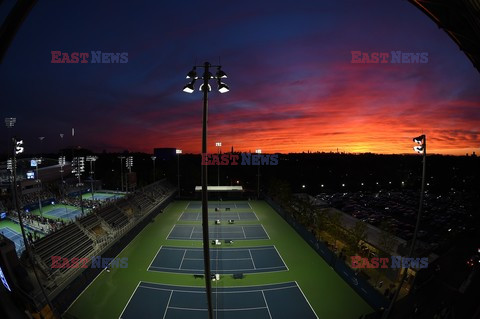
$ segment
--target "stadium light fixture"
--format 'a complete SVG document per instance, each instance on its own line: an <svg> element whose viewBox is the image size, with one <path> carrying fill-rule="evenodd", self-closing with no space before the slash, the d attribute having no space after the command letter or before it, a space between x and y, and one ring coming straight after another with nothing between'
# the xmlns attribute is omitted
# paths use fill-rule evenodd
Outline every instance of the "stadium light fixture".
<svg viewBox="0 0 480 319"><path fill-rule="evenodd" d="M96 156L87 156L86 159L86 161L90 163L90 174L91 186L92 200L94 200L94 183L93 185L94 174L93 163L99 158Z"/></svg>
<svg viewBox="0 0 480 319"><path fill-rule="evenodd" d="M5 118L5 124L7 128L13 128L13 126L14 126L16 122L16 118Z"/></svg>
<svg viewBox="0 0 480 319"><path fill-rule="evenodd" d="M123 193L124 189L124 184L123 177L124 179L123 166L123 161L125 158L125 156L119 156L116 158L120 159L121 165L121 171L120 169L121 175L121 190Z"/></svg>
<svg viewBox="0 0 480 319"><path fill-rule="evenodd" d="M196 67L192 67L194 68L187 74L186 78L189 79L196 79L194 80L198 79L198 77L196 71Z"/></svg>
<svg viewBox="0 0 480 319"><path fill-rule="evenodd" d="M209 319L213 319L213 306L212 299L211 278L210 259L208 222L208 198L207 187L208 183L207 178L207 165L201 165L202 172L201 176L202 184L202 221L203 241L204 261L204 265L206 289ZM226 75L221 69L221 65L212 66L209 62L205 62L202 66L194 66L194 68L203 68L204 72L202 78L202 83L200 89L203 93L202 146L202 154L207 154L207 135L208 101L208 94L211 90L209 83L210 80L216 78L210 73L210 68L215 67L217 68L217 77L225 79ZM228 92L229 88L226 84L218 80L219 85L218 89L220 93ZM193 93L193 82L194 78L191 83L184 88L184 92Z"/></svg>
<svg viewBox="0 0 480 319"><path fill-rule="evenodd" d="M416 223L415 228L410 246L408 253L407 258L413 257L415 246L417 240L419 229L423 206L423 202L425 190L425 183L426 161L426 135L422 134L420 136L413 138L413 142L420 145L414 147L414 150L418 153L422 154L422 175L420 195L419 206L418 210ZM388 318L398 297L400 291L406 279L408 271L409 270L405 269L401 278L399 286L396 290L394 296L391 301L388 307L384 313L382 319Z"/></svg>

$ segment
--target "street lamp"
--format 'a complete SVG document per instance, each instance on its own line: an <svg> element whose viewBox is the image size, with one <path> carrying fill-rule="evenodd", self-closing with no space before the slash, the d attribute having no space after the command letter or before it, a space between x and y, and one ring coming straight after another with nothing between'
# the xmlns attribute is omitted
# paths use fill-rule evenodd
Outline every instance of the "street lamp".
<svg viewBox="0 0 480 319"><path fill-rule="evenodd" d="M212 79L217 79L218 91L221 93L225 93L229 91L229 87L220 80L227 77L224 71L222 71L220 65L212 66L209 62L205 62L203 66L194 66L192 70L188 73L187 78L191 78L192 80L189 84L185 85L183 91L189 93L193 93L194 89L194 82L198 79L196 69L203 67L204 71L202 78L203 82L198 89L203 92L203 111L202 144L202 154L207 154L207 128L208 106L208 93L211 89L209 82ZM211 286L210 258L209 245L208 218L207 170L207 165L202 165L202 219L203 241L205 275L207 299L209 314L209 318L213 319L213 312ZM210 71L210 67L217 68L216 76L213 76Z"/></svg>
<svg viewBox="0 0 480 319"><path fill-rule="evenodd" d="M177 159L177 174L178 182L177 180L178 194L179 198L181 194L180 187L180 167L179 162L180 154L182 154L182 150L180 149L176 149Z"/></svg>
<svg viewBox="0 0 480 319"><path fill-rule="evenodd" d="M258 167L257 172L257 199L259 199L260 185L260 165L256 166ZM262 152L262 150L260 149L256 149L255 152L257 154L261 154Z"/></svg>
<svg viewBox="0 0 480 319"><path fill-rule="evenodd" d="M96 156L87 156L86 159L86 161L90 163L90 174L91 186L92 200L94 200L94 186L93 181L94 175L94 171L92 167L93 163L99 158Z"/></svg>
<svg viewBox="0 0 480 319"><path fill-rule="evenodd" d="M156 174L155 165L156 156L151 156L151 157L153 164L153 182L155 183L156 178Z"/></svg>
<svg viewBox="0 0 480 319"><path fill-rule="evenodd" d="M423 203L425 184L426 158L426 136L424 134L417 137L413 138L413 140L417 145L413 147L414 151L418 153L423 155L422 162L422 175L420 196L419 205L416 223L414 232L407 257L410 258L413 256L416 242L418 234L422 211L423 207ZM405 268L401 279L400 284L396 292L382 318L388 318L389 315L397 299L404 282L407 276L408 268Z"/></svg>
<svg viewBox="0 0 480 319"><path fill-rule="evenodd" d="M220 142L216 142L216 146L218 151L219 159L219 163L220 161L220 155L222 143ZM217 165L218 171L218 176L217 174L218 180L218 184L216 185L220 186L220 166L219 164Z"/></svg>

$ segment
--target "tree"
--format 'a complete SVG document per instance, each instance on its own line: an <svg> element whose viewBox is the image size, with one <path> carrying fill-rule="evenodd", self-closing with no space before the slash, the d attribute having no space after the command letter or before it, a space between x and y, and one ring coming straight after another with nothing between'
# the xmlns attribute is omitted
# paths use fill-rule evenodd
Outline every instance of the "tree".
<svg viewBox="0 0 480 319"><path fill-rule="evenodd" d="M354 226L350 229L351 244L353 253L357 252L359 243L362 241L366 241L367 239L367 231L368 227L366 223L362 221L357 221Z"/></svg>

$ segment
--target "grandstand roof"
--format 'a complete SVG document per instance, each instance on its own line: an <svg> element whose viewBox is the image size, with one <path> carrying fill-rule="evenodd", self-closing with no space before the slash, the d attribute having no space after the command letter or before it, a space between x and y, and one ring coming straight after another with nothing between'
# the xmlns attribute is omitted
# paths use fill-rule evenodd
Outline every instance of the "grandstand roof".
<svg viewBox="0 0 480 319"><path fill-rule="evenodd" d="M243 187L241 186L207 186L207 191L210 192L241 192L243 191ZM202 186L196 186L194 190L198 192L202 191Z"/></svg>
<svg viewBox="0 0 480 319"><path fill-rule="evenodd" d="M475 68L480 72L480 0L408 0L428 16L441 28L449 35L472 62Z"/></svg>

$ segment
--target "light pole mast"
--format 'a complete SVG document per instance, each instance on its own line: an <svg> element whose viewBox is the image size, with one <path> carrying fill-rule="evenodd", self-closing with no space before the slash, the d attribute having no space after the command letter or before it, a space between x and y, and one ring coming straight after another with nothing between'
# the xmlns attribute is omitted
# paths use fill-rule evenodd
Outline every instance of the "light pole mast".
<svg viewBox="0 0 480 319"><path fill-rule="evenodd" d="M216 144L218 152L219 160L220 163L220 156L222 143L221 142L217 142ZM220 186L220 166L219 164L217 165L218 171L218 176L217 174L218 180L218 181L217 185Z"/></svg>
<svg viewBox="0 0 480 319"><path fill-rule="evenodd" d="M257 176L257 199L259 199L260 187L260 165L258 165ZM261 154L262 152L262 150L261 149L257 149L255 152L258 154ZM261 162L260 160L259 162Z"/></svg>
<svg viewBox="0 0 480 319"><path fill-rule="evenodd" d="M407 257L410 258L413 256L417 239L420 223L423 207L424 191L425 187L426 161L426 143L426 135L422 135L417 137L413 138L413 141L420 145L413 148L416 152L423 155L422 162L422 175L420 196L419 205L416 223L414 232L412 240ZM409 268L405 268L401 279L400 284L382 318L383 319L388 318L400 293L402 287L404 283L408 273Z"/></svg>
<svg viewBox="0 0 480 319"><path fill-rule="evenodd" d="M177 159L177 174L178 182L177 180L178 193L178 197L182 196L181 195L180 182L180 161L179 163L180 154L182 154L182 150L180 149L176 149Z"/></svg>
<svg viewBox="0 0 480 319"><path fill-rule="evenodd" d="M207 154L207 141L208 107L208 93L211 89L209 82L210 79L217 79L219 93L224 93L229 91L228 87L225 83L221 82L221 78L226 78L226 74L221 70L221 66L212 66L209 62L205 62L203 66L196 66L188 73L187 78L192 78L192 81L184 87L183 91L189 93L193 93L194 89L193 86L197 78L196 69L198 67L205 69L202 77L203 81L199 89L203 92L203 101L202 150L202 154ZM201 165L202 203L202 222L203 240L204 262L206 289L207 299L209 314L209 319L213 319L213 308L211 286L210 255L209 248L208 206L208 192L207 188L208 183L207 178L207 165ZM215 78L210 72L210 67L216 67L217 70Z"/></svg>
<svg viewBox="0 0 480 319"><path fill-rule="evenodd" d="M123 177L124 179L123 172L123 159L125 159L125 156L119 156L118 158L120 159L121 163L121 190L123 193L124 189L124 184Z"/></svg>

